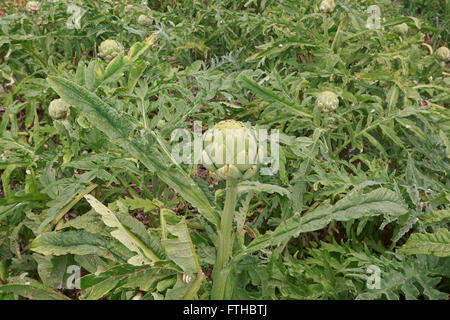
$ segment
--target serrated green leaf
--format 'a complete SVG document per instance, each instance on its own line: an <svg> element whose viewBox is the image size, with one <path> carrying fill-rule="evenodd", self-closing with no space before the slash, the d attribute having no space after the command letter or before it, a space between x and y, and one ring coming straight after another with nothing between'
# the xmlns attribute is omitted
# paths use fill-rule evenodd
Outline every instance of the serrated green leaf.
<svg viewBox="0 0 450 320"><path fill-rule="evenodd" d="M12 279L9 283L4 285L0 285L0 292L13 293L26 298L33 300L69 300L71 299L60 292L50 287L44 285L33 279L27 278L16 279Z"/></svg>
<svg viewBox="0 0 450 320"><path fill-rule="evenodd" d="M263 235L253 240L238 256L238 258L259 250L270 245L277 245L283 241L304 232L309 232L321 229L333 220L338 221L344 221L383 214L398 216L406 213L407 211L399 197L392 191L384 188L380 188L366 194L361 192L352 194L337 202L334 206L324 205L303 216L297 215L281 223L274 231L270 231Z"/></svg>
<svg viewBox="0 0 450 320"><path fill-rule="evenodd" d="M171 235L177 238L165 238L161 240L161 242L165 249L167 256L172 260L188 275L192 276L201 271L196 252L193 244L184 218L182 218L180 222L176 224L165 223L164 227Z"/></svg>
<svg viewBox="0 0 450 320"><path fill-rule="evenodd" d="M241 74L240 78L242 85L247 89L251 91L265 101L272 103L277 103L287 108L290 113L303 117L312 118L312 115L304 111L300 110L300 107L293 103L285 99L280 97L270 90L262 87L257 83L245 75Z"/></svg>
<svg viewBox="0 0 450 320"><path fill-rule="evenodd" d="M128 262L133 265L151 264L162 259L163 257L163 253L158 244L156 237L150 235L143 224L130 216L126 216L119 213L114 213L91 195L86 195L85 197L95 211L101 215L103 221L107 226L117 228L111 232L111 235L122 243L126 247L137 254L137 255L131 258Z"/></svg>
<svg viewBox="0 0 450 320"><path fill-rule="evenodd" d="M110 255L108 248L109 246L108 242L104 237L86 232L82 230L76 231L69 231L61 233L51 232L43 233L36 237L31 244L30 249L35 252L45 255L56 255L75 254L79 255L94 254L105 257Z"/></svg>
<svg viewBox="0 0 450 320"><path fill-rule="evenodd" d="M416 254L423 254L432 255L440 257L450 257L450 231L443 228L439 228L433 233L416 233L412 234L405 244L397 251L407 255Z"/></svg>
<svg viewBox="0 0 450 320"><path fill-rule="evenodd" d="M423 220L425 224L431 224L440 222L446 219L450 219L450 210L437 210L429 213L425 216Z"/></svg>

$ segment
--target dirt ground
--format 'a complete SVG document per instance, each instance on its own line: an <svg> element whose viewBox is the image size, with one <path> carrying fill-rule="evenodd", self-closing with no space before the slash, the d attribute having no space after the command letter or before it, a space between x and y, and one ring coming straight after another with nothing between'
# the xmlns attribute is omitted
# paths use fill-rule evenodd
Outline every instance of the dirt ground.
<svg viewBox="0 0 450 320"><path fill-rule="evenodd" d="M3 16L8 14L9 8L14 7L21 7L28 1L24 0L4 0L2 1L0 0L0 16ZM6 8L5 6L6 4Z"/></svg>

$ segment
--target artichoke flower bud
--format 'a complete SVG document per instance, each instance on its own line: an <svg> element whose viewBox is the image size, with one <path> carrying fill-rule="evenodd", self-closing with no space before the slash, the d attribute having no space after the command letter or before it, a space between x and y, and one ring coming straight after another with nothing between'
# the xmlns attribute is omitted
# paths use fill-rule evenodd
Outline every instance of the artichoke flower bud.
<svg viewBox="0 0 450 320"><path fill-rule="evenodd" d="M335 111L339 105L339 101L338 96L334 93L330 91L324 91L319 94L316 101L316 106L321 110L324 112L328 112Z"/></svg>
<svg viewBox="0 0 450 320"><path fill-rule="evenodd" d="M106 61L110 61L111 60L124 51L124 49L122 45L116 41L111 39L109 39L102 42L99 47L99 51L98 55Z"/></svg>
<svg viewBox="0 0 450 320"><path fill-rule="evenodd" d="M25 10L26 12L34 14L35 13L39 10L40 3L37 1L30 1L26 3Z"/></svg>
<svg viewBox="0 0 450 320"><path fill-rule="evenodd" d="M397 34L402 34L404 35L408 33L409 29L408 25L406 23L402 23L402 24L397 25L393 27L394 32L399 33Z"/></svg>
<svg viewBox="0 0 450 320"><path fill-rule="evenodd" d="M202 164L206 168L220 179L229 180L245 180L249 179L256 173L258 156L258 145L255 133L253 129L249 128L242 123L234 120L226 120L218 123L204 134L203 139Z"/></svg>
<svg viewBox="0 0 450 320"><path fill-rule="evenodd" d="M127 4L129 5L126 5L124 12L127 14L131 13L133 11L134 7L132 4Z"/></svg>
<svg viewBox="0 0 450 320"><path fill-rule="evenodd" d="M163 127L166 125L166 121L162 119L158 120L156 127L159 129L165 128Z"/></svg>
<svg viewBox="0 0 450 320"><path fill-rule="evenodd" d="M153 23L153 19L150 17L146 15L140 15L138 18L137 23L142 26L148 27L149 26Z"/></svg>
<svg viewBox="0 0 450 320"><path fill-rule="evenodd" d="M48 109L48 112L51 118L55 120L61 119L67 117L69 113L69 104L68 104L61 99L55 99L50 102Z"/></svg>
<svg viewBox="0 0 450 320"><path fill-rule="evenodd" d="M446 61L450 59L450 50L446 47L441 47L437 49L435 53L441 59Z"/></svg>
<svg viewBox="0 0 450 320"><path fill-rule="evenodd" d="M330 13L334 11L335 7L335 5L334 0L323 0L320 5L319 9L325 13Z"/></svg>

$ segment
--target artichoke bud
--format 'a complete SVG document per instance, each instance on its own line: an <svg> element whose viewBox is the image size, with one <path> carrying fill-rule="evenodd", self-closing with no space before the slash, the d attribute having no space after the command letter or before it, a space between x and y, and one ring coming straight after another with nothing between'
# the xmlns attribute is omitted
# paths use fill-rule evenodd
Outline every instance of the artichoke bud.
<svg viewBox="0 0 450 320"><path fill-rule="evenodd" d="M325 13L330 13L334 11L335 7L335 5L334 0L323 0L320 5L319 9Z"/></svg>
<svg viewBox="0 0 450 320"><path fill-rule="evenodd" d="M249 152L243 150L237 155L236 160L236 167L242 172L244 172L252 167L252 163L256 163L256 157L255 157L252 162L249 155Z"/></svg>
<svg viewBox="0 0 450 320"><path fill-rule="evenodd" d="M69 104L68 104L61 99L55 99L54 101L53 99L49 105L48 111L51 118L55 120L61 119L67 117L69 113Z"/></svg>
<svg viewBox="0 0 450 320"><path fill-rule="evenodd" d="M124 51L124 49L122 45L116 41L111 39L109 39L102 42L99 47L99 51L98 55L106 61L110 61L111 60Z"/></svg>
<svg viewBox="0 0 450 320"><path fill-rule="evenodd" d="M135 7L131 4L127 4L129 5L126 5L125 10L124 10L126 14L128 14L132 12L134 8Z"/></svg>
<svg viewBox="0 0 450 320"><path fill-rule="evenodd" d="M446 61L450 59L450 50L446 47L441 47L437 49L435 53L438 57Z"/></svg>
<svg viewBox="0 0 450 320"><path fill-rule="evenodd" d="M406 23L402 23L402 24L397 25L393 27L394 32L398 33L399 34L403 34L403 35L408 33L409 29L408 25Z"/></svg>
<svg viewBox="0 0 450 320"><path fill-rule="evenodd" d="M324 91L319 94L316 101L316 106L321 110L324 112L328 112L335 111L339 105L339 101L338 96L334 93L330 91Z"/></svg>
<svg viewBox="0 0 450 320"><path fill-rule="evenodd" d="M153 23L153 19L147 15L140 15L138 18L137 23L142 26L149 26Z"/></svg>
<svg viewBox="0 0 450 320"><path fill-rule="evenodd" d="M158 119L157 125L156 125L158 129L160 129L164 128L165 124L166 126L166 121L164 119L160 119L159 121Z"/></svg>
<svg viewBox="0 0 450 320"><path fill-rule="evenodd" d="M25 7L25 11L29 13L36 13L39 9L40 3L37 1L28 1Z"/></svg>
<svg viewBox="0 0 450 320"><path fill-rule="evenodd" d="M243 175L239 169L234 165L231 164L227 164L223 166L216 170L216 174L222 179L227 180L237 180L241 179Z"/></svg>
<svg viewBox="0 0 450 320"><path fill-rule="evenodd" d="M202 165L210 171L215 173L219 178L227 180L243 180L251 178L256 172L257 168L258 150L258 146L256 137L252 130L240 122L232 120L226 120L218 123L204 134L203 139Z"/></svg>

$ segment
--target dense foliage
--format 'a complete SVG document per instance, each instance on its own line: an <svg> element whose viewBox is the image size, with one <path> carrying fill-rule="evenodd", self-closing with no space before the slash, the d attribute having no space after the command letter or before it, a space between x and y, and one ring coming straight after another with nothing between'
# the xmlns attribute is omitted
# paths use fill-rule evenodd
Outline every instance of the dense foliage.
<svg viewBox="0 0 450 320"><path fill-rule="evenodd" d="M0 299L211 299L222 211L232 211L231 258L224 261L223 297L233 299L446 299L450 291L450 154L449 71L446 51L448 36L448 9L427 4L447 1L366 1L272 0L156 1L45 0L1 9L6 15L0 18ZM230 184L200 165L176 163L170 152L176 143L174 129L192 130L195 121L201 122L205 130L226 119L248 122L256 128L279 129L279 168L276 175L248 174L249 180L233 182L235 203L224 202ZM78 266L82 276L79 286L71 279Z"/></svg>

